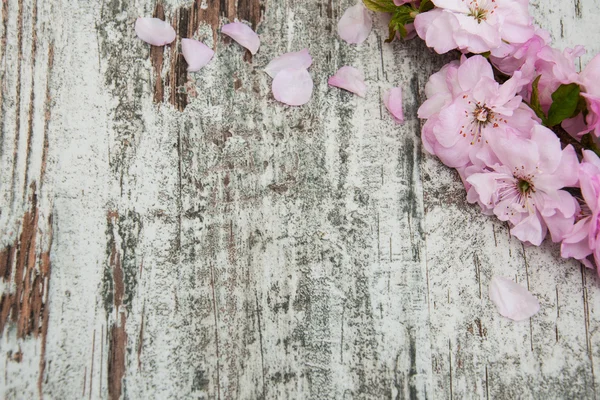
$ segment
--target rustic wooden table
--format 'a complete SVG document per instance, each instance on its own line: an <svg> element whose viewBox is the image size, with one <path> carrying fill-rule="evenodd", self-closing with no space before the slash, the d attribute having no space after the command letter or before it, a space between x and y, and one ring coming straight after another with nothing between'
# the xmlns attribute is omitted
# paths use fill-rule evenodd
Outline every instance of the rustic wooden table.
<svg viewBox="0 0 600 400"><path fill-rule="evenodd" d="M447 61L416 42L385 44L386 28L380 18L366 43L351 47L336 36L336 22L352 0L170 0L156 6L155 0L2 0L0 24L0 190L0 394L3 398L216 399L320 399L405 398L432 399L596 398L600 361L600 282L594 272L560 259L556 245L526 248L510 237L505 226L468 205L458 177L422 150L416 113L427 77ZM582 63L600 50L600 0L532 0L531 10L537 22L550 30L558 47L586 44L589 51ZM294 109L275 102L270 92L270 78L261 70L274 56L306 47L313 56L314 96L308 105ZM176 46L152 49L134 36L133 23L137 16L164 15L184 37L193 34L217 50L215 60L199 73L188 75ZM541 301L541 312L527 322L515 323L500 317L488 299L488 283L493 274L509 276L528 286ZM222 21L236 17L251 22L261 35L262 47L254 58L218 32ZM366 100L327 86L327 78L344 64L364 69L370 90ZM405 88L406 125L396 126L382 106L381 92L397 84Z"/></svg>

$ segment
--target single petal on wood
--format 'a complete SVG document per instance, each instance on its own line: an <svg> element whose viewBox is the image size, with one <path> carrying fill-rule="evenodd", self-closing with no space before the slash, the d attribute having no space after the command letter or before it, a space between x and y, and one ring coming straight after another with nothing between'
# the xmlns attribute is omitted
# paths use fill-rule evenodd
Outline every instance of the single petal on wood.
<svg viewBox="0 0 600 400"><path fill-rule="evenodd" d="M163 46L173 42L176 37L176 33L173 27L169 23L157 18L143 18L141 17L136 20L135 27L135 31L138 37L145 42L155 46Z"/></svg>
<svg viewBox="0 0 600 400"><path fill-rule="evenodd" d="M403 107L402 94L402 90L399 86L391 89L384 94L383 100L386 107L392 116L396 123L400 124L404 123Z"/></svg>
<svg viewBox="0 0 600 400"><path fill-rule="evenodd" d="M355 68L350 66L344 66L339 69L334 76L329 78L328 83L331 86L338 87L354 93L361 97L365 97L367 91L367 87L364 81L364 74Z"/></svg>
<svg viewBox="0 0 600 400"><path fill-rule="evenodd" d="M313 88L313 82L311 77L307 70L303 68L289 68L281 71L275 76L272 85L272 91L275 99L283 103L293 106L299 106L307 103L311 99Z"/></svg>
<svg viewBox="0 0 600 400"><path fill-rule="evenodd" d="M340 37L348 43L353 44L358 44L364 42L372 30L372 20L368 10L364 6L362 2L347 9L338 22L338 33Z"/></svg>
<svg viewBox="0 0 600 400"><path fill-rule="evenodd" d="M298 69L302 68L307 69L312 65L312 58L309 53L308 49L300 50L302 51L286 53L272 60L265 68L265 72L273 78L281 71L285 69L291 68Z"/></svg>
<svg viewBox="0 0 600 400"><path fill-rule="evenodd" d="M188 72L195 72L200 70L200 69L208 64L214 55L214 51L203 43L193 39L182 39L181 46L182 44L182 53L188 65Z"/></svg>
<svg viewBox="0 0 600 400"><path fill-rule="evenodd" d="M517 321L528 319L537 313L540 309L540 305L537 299L527 289L507 278L498 276L494 276L490 282L489 291L489 295L491 300L496 306L500 314L510 319Z"/></svg>
<svg viewBox="0 0 600 400"><path fill-rule="evenodd" d="M260 40L258 35L248 26L239 22L235 22L225 25L221 28L221 32L229 36L238 43L249 50L253 55L257 53L260 45Z"/></svg>

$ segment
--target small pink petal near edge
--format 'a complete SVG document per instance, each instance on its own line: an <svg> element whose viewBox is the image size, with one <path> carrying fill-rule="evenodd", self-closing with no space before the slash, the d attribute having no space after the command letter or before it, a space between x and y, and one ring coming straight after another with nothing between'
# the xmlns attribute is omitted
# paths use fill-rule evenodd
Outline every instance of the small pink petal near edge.
<svg viewBox="0 0 600 400"><path fill-rule="evenodd" d="M402 94L402 90L399 86L391 89L384 94L383 100L386 107L392 116L396 123L400 124L404 123L403 107Z"/></svg>
<svg viewBox="0 0 600 400"><path fill-rule="evenodd" d="M516 321L526 320L534 315L539 311L540 307L539 301L526 289L522 286L507 278L498 276L494 276L490 282L489 291L490 300L496 305L499 313L503 316Z"/></svg>
<svg viewBox="0 0 600 400"><path fill-rule="evenodd" d="M163 46L172 43L176 37L176 33L173 27L169 23L157 18L145 18L141 17L136 20L135 27L135 31L138 37L145 42L155 46Z"/></svg>
<svg viewBox="0 0 600 400"><path fill-rule="evenodd" d="M362 3L360 3L347 9L339 20L337 30L340 37L349 44L358 44L364 42L369 35L372 29L372 20L369 12Z"/></svg>
<svg viewBox="0 0 600 400"><path fill-rule="evenodd" d="M193 39L186 39L181 40L182 53L188 65L188 72L194 72L198 71L203 67L207 65L214 56L214 51L203 43Z"/></svg>
<svg viewBox="0 0 600 400"><path fill-rule="evenodd" d="M308 69L312 64L312 58L309 53L308 49L304 49L297 52L292 52L286 53L272 60L265 68L266 73L273 78L278 74L281 70L289 68L301 68Z"/></svg>
<svg viewBox="0 0 600 400"><path fill-rule="evenodd" d="M364 81L364 74L355 68L350 66L344 66L339 69L334 76L329 78L328 83L331 86L337 87L354 93L361 97L365 97L367 91L367 87Z"/></svg>
<svg viewBox="0 0 600 400"><path fill-rule="evenodd" d="M281 71L276 75L272 83L272 91L275 98L277 101L293 106L299 106L307 103L311 99L313 88L313 82L311 77L307 70L303 68L289 68Z"/></svg>
<svg viewBox="0 0 600 400"><path fill-rule="evenodd" d="M230 37L238 43L249 50L253 55L256 54L260 46L260 40L258 35L248 26L242 23L238 22L228 24L224 25L221 29L222 33Z"/></svg>

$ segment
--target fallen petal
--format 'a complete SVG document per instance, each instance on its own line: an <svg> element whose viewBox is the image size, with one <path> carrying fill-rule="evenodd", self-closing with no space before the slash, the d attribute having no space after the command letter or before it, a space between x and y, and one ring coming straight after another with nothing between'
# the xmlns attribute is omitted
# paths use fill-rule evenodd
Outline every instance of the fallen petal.
<svg viewBox="0 0 600 400"><path fill-rule="evenodd" d="M294 106L299 106L307 103L311 99L313 88L313 82L311 77L307 70L303 68L288 68L279 72L275 77L272 83L272 91L275 99L283 103Z"/></svg>
<svg viewBox="0 0 600 400"><path fill-rule="evenodd" d="M221 32L229 36L238 43L249 50L253 55L257 53L260 45L260 40L258 35L248 26L242 23L238 22L227 24L221 28Z"/></svg>
<svg viewBox="0 0 600 400"><path fill-rule="evenodd" d="M294 52L286 53L272 60L265 68L265 72L274 79L280 71L290 68L298 69L302 68L307 69L312 65L312 58L309 53L308 49L304 49L298 52Z"/></svg>
<svg viewBox="0 0 600 400"><path fill-rule="evenodd" d="M163 46L173 42L176 37L176 33L173 27L169 23L157 18L143 18L141 17L136 20L135 27L135 31L138 37L145 42L155 46Z"/></svg>
<svg viewBox="0 0 600 400"><path fill-rule="evenodd" d="M496 305L499 313L503 316L516 321L526 320L536 314L540 310L540 305L537 299L527 289L507 278L498 276L494 276L490 282L489 291L490 300Z"/></svg>
<svg viewBox="0 0 600 400"><path fill-rule="evenodd" d="M364 42L372 30L372 20L368 10L363 6L362 2L347 9L338 22L338 33L340 37L348 43L353 44L358 44Z"/></svg>
<svg viewBox="0 0 600 400"><path fill-rule="evenodd" d="M354 93L361 97L365 97L367 91L367 87L364 81L364 74L355 68L350 66L344 66L339 69L334 76L329 78L328 83L331 86L337 87Z"/></svg>
<svg viewBox="0 0 600 400"><path fill-rule="evenodd" d="M182 53L188 65L188 72L195 72L200 70L200 69L208 64L214 55L214 51L203 43L193 39L182 39L181 46L182 44Z"/></svg>
<svg viewBox="0 0 600 400"><path fill-rule="evenodd" d="M403 107L402 96L402 90L399 86L391 89L384 94L383 100L386 107L392 116L396 123L400 124L404 123Z"/></svg>

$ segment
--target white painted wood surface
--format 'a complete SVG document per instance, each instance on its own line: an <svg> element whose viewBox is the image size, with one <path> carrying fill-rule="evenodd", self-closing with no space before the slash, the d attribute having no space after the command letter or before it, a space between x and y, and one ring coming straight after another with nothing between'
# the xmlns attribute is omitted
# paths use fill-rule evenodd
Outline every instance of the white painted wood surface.
<svg viewBox="0 0 600 400"><path fill-rule="evenodd" d="M434 399L595 398L600 357L600 282L595 273L560 259L555 245L526 249L508 235L506 227L467 204L457 176L421 150L416 112L427 77L447 60L426 49L420 42L385 44L386 28L380 20L365 44L351 47L337 38L334 25L351 1L292 0L164 1L164 13L182 33L191 32L218 51L214 61L198 74L185 75L175 47L153 50L133 36L135 17L162 12L153 1L3 0L0 12L0 77L1 81L0 195L0 397L9 399L294 398L302 399L403 398ZM600 50L599 0L535 0L530 8L537 22L550 30L558 47L586 44L589 52L583 63ZM302 108L287 108L272 99L269 77L261 70L274 56L308 47L313 57L314 98ZM542 311L528 322L514 323L500 317L488 299L487 286L493 273L512 277L526 285L540 299ZM254 58L217 32L218 24L236 16L254 23L263 40L260 51ZM327 86L325 80L344 64L364 69L370 90L365 100ZM407 123L397 128L381 105L382 91L398 84L404 88Z"/></svg>

